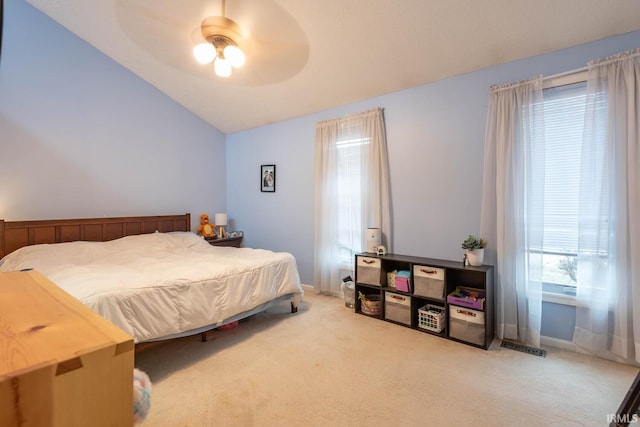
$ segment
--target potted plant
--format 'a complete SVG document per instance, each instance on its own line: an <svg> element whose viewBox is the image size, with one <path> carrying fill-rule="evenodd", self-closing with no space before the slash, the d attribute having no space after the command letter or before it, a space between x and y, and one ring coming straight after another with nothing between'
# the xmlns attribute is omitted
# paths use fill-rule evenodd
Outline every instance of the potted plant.
<svg viewBox="0 0 640 427"><path fill-rule="evenodd" d="M466 255L470 265L474 266L478 266L482 265L484 254L484 249L487 245L486 241L482 238L479 238L473 235L469 235L462 243L461 248L466 250Z"/></svg>

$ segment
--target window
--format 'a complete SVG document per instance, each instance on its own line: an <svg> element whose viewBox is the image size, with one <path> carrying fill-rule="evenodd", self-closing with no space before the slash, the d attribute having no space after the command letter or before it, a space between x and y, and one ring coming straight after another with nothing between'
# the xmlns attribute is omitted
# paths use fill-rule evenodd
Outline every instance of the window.
<svg viewBox="0 0 640 427"><path fill-rule="evenodd" d="M337 217L338 221L337 228L338 238L337 242L340 261L346 270L352 270L355 253L363 251L362 244L363 238L362 233L365 228L362 223L362 175L361 171L362 149L371 142L369 138L339 139L336 144L337 168Z"/></svg>
<svg viewBox="0 0 640 427"><path fill-rule="evenodd" d="M575 317L572 340L577 348L601 357L638 362L638 330L631 327L640 323L640 308L629 296L640 286L633 267L637 265L638 249L634 235L639 217L637 143L639 139L637 98L640 86L640 49L593 61L584 70L585 78L559 84L547 84L558 76L546 79L537 77L507 85L491 87L485 146L481 234L496 239L497 268L496 280L498 284L496 325L499 338L513 339L538 346L540 342L544 301L575 305L575 310L566 310L566 315ZM545 284L561 290L575 289L574 297L545 291Z"/></svg>
<svg viewBox="0 0 640 427"><path fill-rule="evenodd" d="M586 81L568 85L548 88L543 91L544 105L545 152L544 157L545 176L544 193L543 272L544 291L574 295L577 282L578 225L580 175L581 154L584 124L586 92Z"/></svg>
<svg viewBox="0 0 640 427"><path fill-rule="evenodd" d="M390 239L390 208L388 182L388 166L383 111L380 107L343 118L319 122L316 127L316 171L315 182L316 198L314 288L321 293L342 296L341 279L352 272L355 260L354 253L362 250L364 230L369 227L379 227L387 239Z"/></svg>

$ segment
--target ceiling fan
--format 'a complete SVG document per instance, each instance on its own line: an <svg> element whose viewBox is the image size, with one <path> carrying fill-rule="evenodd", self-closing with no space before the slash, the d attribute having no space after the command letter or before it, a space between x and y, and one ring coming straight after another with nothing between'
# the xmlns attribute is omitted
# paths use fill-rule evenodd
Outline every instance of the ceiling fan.
<svg viewBox="0 0 640 427"><path fill-rule="evenodd" d="M201 31L202 35L206 41L195 46L193 50L193 53L197 61L202 64L207 64L214 62L215 73L220 77L230 77L233 68L240 68L245 62L246 58L245 53L248 47L248 42L244 37L239 26L232 20L225 16L226 4L226 0L222 0L221 16L210 16L204 19L201 24Z"/></svg>
<svg viewBox="0 0 640 427"><path fill-rule="evenodd" d="M229 85L256 86L273 84L290 78L303 69L309 57L309 47L306 34L296 20L274 0L194 0L187 2L177 2L173 0L116 0L117 19L125 34L146 53L163 63L207 80L219 80ZM205 55L199 59L194 58L194 46L199 53ZM201 63L212 63L214 67L203 67ZM218 79L221 75L229 78Z"/></svg>

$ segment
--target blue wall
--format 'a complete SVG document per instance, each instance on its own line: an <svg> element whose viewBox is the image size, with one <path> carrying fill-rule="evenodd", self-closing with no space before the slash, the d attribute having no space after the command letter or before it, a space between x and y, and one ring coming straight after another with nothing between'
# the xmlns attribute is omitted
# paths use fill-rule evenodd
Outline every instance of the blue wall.
<svg viewBox="0 0 640 427"><path fill-rule="evenodd" d="M314 221L323 219L314 217L314 160L315 126L318 121L339 117L382 106L385 110L390 168L393 221L393 252L401 254L456 260L462 259L461 241L470 233L479 233L483 167L483 151L489 86L503 84L542 74L547 76L586 66L589 60L640 47L640 31L573 48L509 63L349 105L227 136L227 205L238 226L245 231L247 245L293 252L297 260L303 282L311 284L313 279L314 235ZM277 164L277 190L275 194L259 192L259 166L272 163Z"/></svg>
<svg viewBox="0 0 640 427"><path fill-rule="evenodd" d="M142 80L23 1L5 2L3 47L0 68L0 219L15 220L80 217L192 213L195 227L200 212L224 212L226 208L226 168L223 160L213 165L212 158L225 158L224 135Z"/></svg>
<svg viewBox="0 0 640 427"><path fill-rule="evenodd" d="M0 67L0 217L8 220L94 216L136 215L192 212L195 227L199 213L227 211L231 223L228 228L245 230L245 245L290 252L296 257L303 283L313 283L314 223L323 219L314 217L314 151L316 122L379 107L385 108L390 164L393 222L393 248L396 253L457 260L461 258L460 243L465 236L479 231L485 123L489 86L517 81L541 74L550 75L585 66L589 60L640 47L640 31L475 72L302 117L226 136L23 1L5 1L5 29ZM547 305L543 333L565 339L568 329L555 330L567 313ZM277 164L277 193L259 192L260 164ZM226 157L226 162L211 162Z"/></svg>
<svg viewBox="0 0 640 427"><path fill-rule="evenodd" d="M339 117L382 106L385 110L390 170L393 228L392 244L394 253L436 258L458 260L462 258L461 242L467 235L479 233L483 169L483 152L489 86L508 83L540 75L548 76L586 66L590 60L640 47L640 31L573 48L509 63L349 105L227 136L227 161L228 209L245 232L247 245L291 252L296 257L303 282L313 284L314 250L314 221L323 221L314 217L314 162L315 126L318 121ZM575 322L575 306L544 302L541 335L557 340L548 344L557 345L559 340L571 341ZM259 192L259 165L272 163L277 164L277 190L275 194Z"/></svg>

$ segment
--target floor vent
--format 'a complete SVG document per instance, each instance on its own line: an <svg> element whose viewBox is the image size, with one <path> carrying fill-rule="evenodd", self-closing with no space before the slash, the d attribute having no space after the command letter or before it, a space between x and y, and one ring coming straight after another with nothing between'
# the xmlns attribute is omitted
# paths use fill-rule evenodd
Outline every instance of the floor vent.
<svg viewBox="0 0 640 427"><path fill-rule="evenodd" d="M540 349L519 344L511 342L506 341L502 341L500 346L509 349L529 354L541 357L546 357L546 351Z"/></svg>

